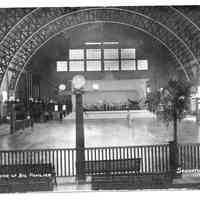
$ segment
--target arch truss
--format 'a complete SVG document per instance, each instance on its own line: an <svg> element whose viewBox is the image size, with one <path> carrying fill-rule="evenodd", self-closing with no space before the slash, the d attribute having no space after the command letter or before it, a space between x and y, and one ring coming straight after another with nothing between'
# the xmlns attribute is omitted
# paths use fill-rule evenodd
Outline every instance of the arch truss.
<svg viewBox="0 0 200 200"><path fill-rule="evenodd" d="M1 89L8 83L10 89L15 90L17 83L29 60L39 49L46 42L57 34L68 29L88 23L101 22L118 23L133 27L145 32L159 41L169 50L176 60L176 67L180 68L184 72L187 79L195 79L195 74L192 70L195 68L199 69L200 48L200 24L196 23L195 19L191 17L192 13L181 7L100 7L80 8L39 8L0 10L0 15L5 17L0 19L0 77ZM7 11L8 15L5 14Z"/></svg>

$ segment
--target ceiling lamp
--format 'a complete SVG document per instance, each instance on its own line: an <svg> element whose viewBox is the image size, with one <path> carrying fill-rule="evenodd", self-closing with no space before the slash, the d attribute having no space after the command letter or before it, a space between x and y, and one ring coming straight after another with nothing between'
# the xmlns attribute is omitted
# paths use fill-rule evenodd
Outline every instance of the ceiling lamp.
<svg viewBox="0 0 200 200"><path fill-rule="evenodd" d="M66 89L66 85L64 84L60 84L59 86L59 90L62 91L64 91Z"/></svg>

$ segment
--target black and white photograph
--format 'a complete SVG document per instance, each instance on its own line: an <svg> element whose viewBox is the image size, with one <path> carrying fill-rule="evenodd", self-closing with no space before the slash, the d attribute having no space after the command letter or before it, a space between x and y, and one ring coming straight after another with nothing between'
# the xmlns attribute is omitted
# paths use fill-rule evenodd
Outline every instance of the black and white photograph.
<svg viewBox="0 0 200 200"><path fill-rule="evenodd" d="M186 5L180 5L118 5L94 6L89 4L85 6L54 6L10 7L0 6L0 194L35 193L101 192L114 191L159 191L200 190L200 5Z"/></svg>

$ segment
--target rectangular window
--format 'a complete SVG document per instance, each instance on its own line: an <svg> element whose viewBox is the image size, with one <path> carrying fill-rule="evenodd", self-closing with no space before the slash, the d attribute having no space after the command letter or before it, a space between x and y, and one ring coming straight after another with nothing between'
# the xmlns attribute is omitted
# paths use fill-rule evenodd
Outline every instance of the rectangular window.
<svg viewBox="0 0 200 200"><path fill-rule="evenodd" d="M84 61L70 61L69 64L69 71L84 71Z"/></svg>
<svg viewBox="0 0 200 200"><path fill-rule="evenodd" d="M137 60L137 69L140 70L148 70L148 60Z"/></svg>
<svg viewBox="0 0 200 200"><path fill-rule="evenodd" d="M121 59L135 59L136 57L136 52L135 54L136 50L132 48L127 48L125 49L121 49Z"/></svg>
<svg viewBox="0 0 200 200"><path fill-rule="evenodd" d="M101 59L101 49L87 49L86 52L86 58L89 59Z"/></svg>
<svg viewBox="0 0 200 200"><path fill-rule="evenodd" d="M66 70L73 71L102 71L102 61L104 64L104 70L107 71L118 71L119 69L119 64L122 71L148 70L148 60L144 59L141 59L137 60L136 57L136 49L134 48L123 48L113 47L109 46L108 48L104 48L104 46L100 47L95 47L94 45L94 47L83 49L69 49L69 60L68 62L64 61L58 61L57 64L57 71L68 71ZM109 44L111 43L109 42L104 42L101 44ZM115 42L110 42L114 43L118 44ZM103 50L103 54L102 56L102 52Z"/></svg>
<svg viewBox="0 0 200 200"><path fill-rule="evenodd" d="M87 68L86 66L87 71L101 71L101 61L87 61Z"/></svg>
<svg viewBox="0 0 200 200"><path fill-rule="evenodd" d="M118 61L114 60L112 61L104 61L104 70L107 71L118 71L119 69L119 61L117 60Z"/></svg>
<svg viewBox="0 0 200 200"><path fill-rule="evenodd" d="M84 50L82 49L70 49L69 52L69 59L71 60L84 59Z"/></svg>
<svg viewBox="0 0 200 200"><path fill-rule="evenodd" d="M121 60L121 70L127 71L130 70L136 70L136 61L134 60Z"/></svg>
<svg viewBox="0 0 200 200"><path fill-rule="evenodd" d="M119 59L118 50L119 49L104 49L104 59Z"/></svg>
<svg viewBox="0 0 200 200"><path fill-rule="evenodd" d="M56 65L57 63L57 72L66 71L67 71L67 61L57 61Z"/></svg>

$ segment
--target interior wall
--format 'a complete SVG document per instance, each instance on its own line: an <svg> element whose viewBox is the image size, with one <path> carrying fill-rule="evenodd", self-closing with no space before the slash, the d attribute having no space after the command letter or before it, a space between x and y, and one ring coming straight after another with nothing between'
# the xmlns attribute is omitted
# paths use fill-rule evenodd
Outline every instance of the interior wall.
<svg viewBox="0 0 200 200"><path fill-rule="evenodd" d="M148 79L144 79L124 80L107 80L103 79L105 80L92 80L86 81L85 90L83 97L83 104L89 106L96 104L102 104L103 102L109 104L121 104L128 103L128 100L136 101L140 101L145 99L146 95L146 83ZM99 90L94 90L93 87L94 83L95 84L99 86ZM75 102L73 97L73 105L75 105Z"/></svg>
<svg viewBox="0 0 200 200"><path fill-rule="evenodd" d="M128 47L136 49L136 55L137 59L147 59L149 63L149 71L125 71L111 72L115 80L126 80L135 79L137 80L142 78L149 79L149 83L152 91L164 86L171 75L175 74L176 70L173 66L174 59L166 48L164 47L157 41L143 32L137 30L123 25L115 24L96 23L82 26L76 28L62 33L45 44L33 57L28 64L27 68L35 74L40 76L40 94L41 98L46 98L46 97L54 99L58 97L58 89L59 84L63 83L67 85L67 89L70 90L71 82L74 75L79 74L84 75L87 80L103 80L108 72L56 72L56 61L67 60L68 58L68 49L73 48L87 48L84 42L105 41L119 41L119 45L117 47L121 48Z"/></svg>

